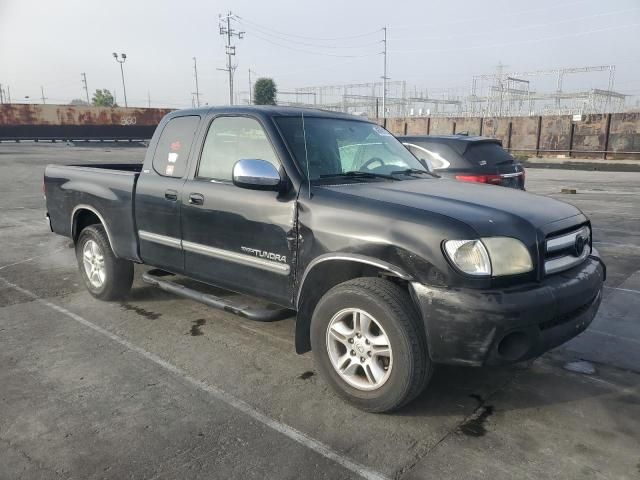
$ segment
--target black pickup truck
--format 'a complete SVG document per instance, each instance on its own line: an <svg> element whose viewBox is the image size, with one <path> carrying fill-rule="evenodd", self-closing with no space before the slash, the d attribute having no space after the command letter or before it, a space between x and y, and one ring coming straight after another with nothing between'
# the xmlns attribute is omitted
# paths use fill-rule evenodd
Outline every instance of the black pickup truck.
<svg viewBox="0 0 640 480"><path fill-rule="evenodd" d="M160 288L257 321L272 321L296 315L296 352L313 351L318 370L342 397L366 411L388 411L406 404L425 388L437 363L476 366L506 364L533 358L581 333L592 322L601 301L605 267L592 246L590 221L575 206L521 191L437 178L394 137L378 125L356 117L318 110L277 107L230 107L176 111L164 117L150 143L143 165L91 164L47 167L44 180L48 218L53 232L73 238L80 270L90 294L107 301L127 295L132 285L134 262L154 267L143 275L143 280ZM183 286L170 278L176 274L271 302L264 308L248 307Z"/></svg>

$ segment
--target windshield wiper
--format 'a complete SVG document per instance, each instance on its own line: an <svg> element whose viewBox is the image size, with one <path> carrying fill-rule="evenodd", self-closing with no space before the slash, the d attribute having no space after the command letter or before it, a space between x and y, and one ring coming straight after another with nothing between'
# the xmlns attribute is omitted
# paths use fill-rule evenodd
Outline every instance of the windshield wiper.
<svg viewBox="0 0 640 480"><path fill-rule="evenodd" d="M395 177L391 175L376 173L372 172L358 171L349 171L345 172L330 174L326 174L320 175L320 178L343 177L366 178L382 178L392 180L400 180Z"/></svg>
<svg viewBox="0 0 640 480"><path fill-rule="evenodd" d="M439 177L435 174L426 170L411 168L407 169L394 171L391 172L391 175L396 175L403 174L407 175L414 174L427 174L433 177L434 177L438 178Z"/></svg>

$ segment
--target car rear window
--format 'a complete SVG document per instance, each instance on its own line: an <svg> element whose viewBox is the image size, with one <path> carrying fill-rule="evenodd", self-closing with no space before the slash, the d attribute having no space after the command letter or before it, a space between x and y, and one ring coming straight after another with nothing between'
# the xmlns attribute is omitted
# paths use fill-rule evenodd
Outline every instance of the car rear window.
<svg viewBox="0 0 640 480"><path fill-rule="evenodd" d="M468 168L467 162L454 150L446 144L408 140L403 140L404 143L415 156L421 159L430 160L433 167L436 170Z"/></svg>
<svg viewBox="0 0 640 480"><path fill-rule="evenodd" d="M489 167L513 162L514 158L504 149L497 143L471 143L462 156L474 165L485 166L489 166Z"/></svg>
<svg viewBox="0 0 640 480"><path fill-rule="evenodd" d="M153 163L153 167L156 172L162 176L175 177L182 177L186 170L189 155L194 136L200 120L200 116L183 116L171 119L165 126L160 137L154 154Z"/></svg>

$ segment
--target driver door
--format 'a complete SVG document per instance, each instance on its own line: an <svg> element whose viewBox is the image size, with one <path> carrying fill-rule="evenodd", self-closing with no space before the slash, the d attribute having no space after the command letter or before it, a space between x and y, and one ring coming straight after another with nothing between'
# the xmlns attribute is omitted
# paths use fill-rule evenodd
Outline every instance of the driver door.
<svg viewBox="0 0 640 480"><path fill-rule="evenodd" d="M248 116L221 115L214 118L208 128L196 170L186 181L182 195L182 242L185 260L185 270L195 278L227 289L268 299L280 305L289 306L295 268L295 191L291 189L284 193L247 189L234 185L232 178L233 165L240 159L261 159L269 162L282 171L280 161L267 135L258 119Z"/></svg>

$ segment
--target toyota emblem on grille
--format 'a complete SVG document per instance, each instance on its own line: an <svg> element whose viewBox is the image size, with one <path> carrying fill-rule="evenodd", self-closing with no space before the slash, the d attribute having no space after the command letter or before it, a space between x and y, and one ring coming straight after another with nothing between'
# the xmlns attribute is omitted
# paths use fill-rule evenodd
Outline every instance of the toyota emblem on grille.
<svg viewBox="0 0 640 480"><path fill-rule="evenodd" d="M579 258L582 254L584 250L587 239L581 235L578 235L575 240L574 247L574 255Z"/></svg>

